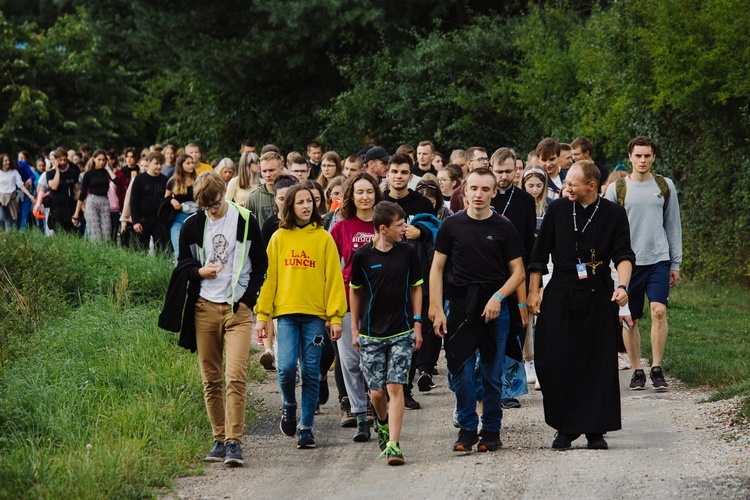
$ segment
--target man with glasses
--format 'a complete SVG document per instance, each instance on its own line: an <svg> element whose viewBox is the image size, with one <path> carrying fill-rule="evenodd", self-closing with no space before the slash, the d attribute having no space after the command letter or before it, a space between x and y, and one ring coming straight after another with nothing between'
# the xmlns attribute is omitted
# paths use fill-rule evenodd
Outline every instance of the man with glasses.
<svg viewBox="0 0 750 500"><path fill-rule="evenodd" d="M466 150L466 156L468 172L480 167L489 169L490 163L490 159L485 148L481 147L471 147Z"/></svg>
<svg viewBox="0 0 750 500"><path fill-rule="evenodd" d="M523 258L526 265L533 246L536 223L536 208L533 196L513 184L516 172L516 156L512 149L502 147L495 151L490 160L491 168L498 182L498 191L491 203L494 210L511 221L522 241L525 252ZM519 337L525 335L525 328L528 322L528 315L526 305L526 287L525 282L515 293L507 298L510 314L510 333L506 350L506 360L504 369L502 402L503 408L519 408L521 404L516 397L527 393L526 380Z"/></svg>
<svg viewBox="0 0 750 500"><path fill-rule="evenodd" d="M275 206L274 195L274 184L276 180L283 171L283 157L278 153L274 151L270 151L263 154L260 158L260 171L263 181L248 197L245 204L245 208L249 209L256 218L260 229L267 219L273 215Z"/></svg>
<svg viewBox="0 0 750 500"><path fill-rule="evenodd" d="M205 461L222 462L230 466L242 466L244 460L241 448L247 395L246 380L248 358L252 327L252 313L268 264L265 248L257 221L249 211L224 199L224 182L215 172L206 172L198 176L193 186L194 199L202 209L188 218L181 229L177 267L173 272L163 310L159 319L159 326L171 331L180 331L179 345L197 353L204 389L204 399L213 434L213 447L205 457ZM187 288L187 303L184 295Z"/></svg>
<svg viewBox="0 0 750 500"><path fill-rule="evenodd" d="M293 159L289 168L290 173L301 183L302 183L308 180L310 173L310 166L308 160L301 156L298 156Z"/></svg>

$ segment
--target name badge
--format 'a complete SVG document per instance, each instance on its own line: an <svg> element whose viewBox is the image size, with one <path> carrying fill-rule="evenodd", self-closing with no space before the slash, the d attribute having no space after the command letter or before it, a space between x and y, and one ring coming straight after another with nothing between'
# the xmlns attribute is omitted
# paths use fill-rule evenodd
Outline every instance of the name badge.
<svg viewBox="0 0 750 500"><path fill-rule="evenodd" d="M576 265L577 274L579 279L585 279L587 278L587 274L586 265L582 263L580 263Z"/></svg>

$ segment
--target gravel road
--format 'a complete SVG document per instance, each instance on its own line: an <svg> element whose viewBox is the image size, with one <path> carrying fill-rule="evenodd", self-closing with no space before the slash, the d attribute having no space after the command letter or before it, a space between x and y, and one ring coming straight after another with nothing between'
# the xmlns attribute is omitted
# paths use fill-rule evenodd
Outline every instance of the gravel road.
<svg viewBox="0 0 750 500"><path fill-rule="evenodd" d="M606 435L610 449L605 451L586 450L584 437L573 443L573 450L560 452L550 449L554 431L544 424L541 392L533 392L521 398L522 408L505 411L501 437L504 447L496 453L454 453L451 448L457 432L451 423L453 396L447 388L444 361L435 380L439 386L428 393L414 393L423 409L406 412L401 442L407 465L393 468L376 459L379 453L375 438L367 443L352 442L353 429L340 428L333 379L329 377L332 399L316 418L316 450L297 450L294 439L282 435L278 429L280 393L274 376L262 383L250 386L250 401L262 400L264 414L244 438L245 468L228 469L222 464L207 464L204 475L177 479L174 491L164 494L162 498L210 499L385 498L475 498L486 495L508 498L750 498L750 432L747 422L733 422L739 401L701 402L711 394L706 389L692 389L668 377L672 387L668 393L655 393L648 383L646 391L628 391L630 371L620 371L623 430Z"/></svg>

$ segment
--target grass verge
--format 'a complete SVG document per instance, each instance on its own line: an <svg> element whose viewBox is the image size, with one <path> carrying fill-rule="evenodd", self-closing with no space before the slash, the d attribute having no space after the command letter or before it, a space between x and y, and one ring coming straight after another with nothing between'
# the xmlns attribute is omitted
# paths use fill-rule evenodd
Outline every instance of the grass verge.
<svg viewBox="0 0 750 500"><path fill-rule="evenodd" d="M671 292L668 314L669 333L664 360L664 368L671 375L691 385L709 385L719 390L711 399L723 399L740 395L744 402L743 416L750 419L750 291L742 288L699 283L683 282ZM641 326L644 356L650 357L651 347L649 335L651 321L645 314Z"/></svg>
<svg viewBox="0 0 750 500"><path fill-rule="evenodd" d="M166 260L72 239L13 234L0 236L0 248L10 249L10 253L0 252L0 286L0 322L6 353L0 372L0 498L139 498L155 496L158 487L170 487L175 476L201 472L201 458L213 441L202 397L202 389L196 356L176 345L177 334L161 330L155 325L172 264ZM28 263L46 259L46 264L35 273L20 263L31 253ZM75 270L82 265L84 269L68 280L61 280L67 269ZM249 376L256 381L263 376L254 365ZM249 423L255 416L251 406L247 415ZM35 311L40 314L31 322L27 316ZM55 267L54 273L43 272L49 266ZM22 249L24 257L13 254Z"/></svg>

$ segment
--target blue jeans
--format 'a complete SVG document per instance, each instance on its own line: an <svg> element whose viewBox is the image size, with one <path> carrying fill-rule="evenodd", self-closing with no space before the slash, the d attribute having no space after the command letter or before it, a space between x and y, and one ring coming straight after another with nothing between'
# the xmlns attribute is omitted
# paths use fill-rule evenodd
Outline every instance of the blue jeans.
<svg viewBox="0 0 750 500"><path fill-rule="evenodd" d="M20 204L20 228L24 229L30 226L31 217L33 206L33 202L28 196L24 195L23 200Z"/></svg>
<svg viewBox="0 0 750 500"><path fill-rule="evenodd" d="M301 417L299 423L299 428L312 429L314 416L318 402L320 361L324 342L325 330L325 323L322 319L315 316L304 314L291 314L278 317L277 330L278 355L277 359L278 379L284 406L296 405L295 378L298 359L300 364L302 386L301 401Z"/></svg>
<svg viewBox="0 0 750 500"><path fill-rule="evenodd" d="M190 214L187 214L183 212L179 212L177 215L170 228L170 236L175 255L175 259L178 255L179 251L179 238L181 229L185 221Z"/></svg>
<svg viewBox="0 0 750 500"><path fill-rule="evenodd" d="M504 369L506 344L509 331L509 314L506 302L503 300L499 316L494 321L494 339L497 346L497 352L493 364L488 364L483 359L481 366L482 380L484 388L482 422L484 431L497 432L501 429L502 413L501 400L503 385L502 381ZM475 372L476 352L466 362L459 373L454 375L453 384L456 390L458 421L461 429L469 431L477 431L479 418L476 412L477 390Z"/></svg>

